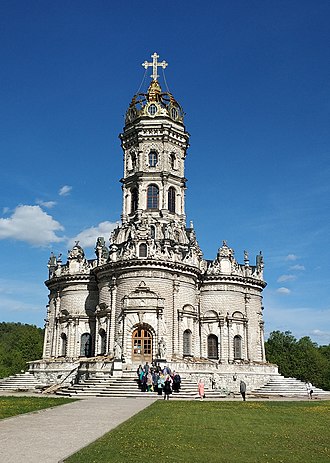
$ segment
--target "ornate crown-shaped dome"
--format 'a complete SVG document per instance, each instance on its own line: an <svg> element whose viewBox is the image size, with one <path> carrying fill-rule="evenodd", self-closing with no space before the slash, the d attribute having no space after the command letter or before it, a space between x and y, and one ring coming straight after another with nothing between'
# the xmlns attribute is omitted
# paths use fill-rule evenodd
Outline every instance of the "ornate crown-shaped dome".
<svg viewBox="0 0 330 463"><path fill-rule="evenodd" d="M153 118L158 116L169 117L174 121L183 122L184 113L181 106L169 91L163 92L158 81L157 68L161 66L164 70L167 65L166 61L158 62L159 55L156 53L150 56L154 59L152 63L145 61L142 65L146 70L149 66L153 66L153 72L151 76L152 80L149 86L147 93L137 93L133 98L126 113L125 123L130 123L141 116L145 116Z"/></svg>

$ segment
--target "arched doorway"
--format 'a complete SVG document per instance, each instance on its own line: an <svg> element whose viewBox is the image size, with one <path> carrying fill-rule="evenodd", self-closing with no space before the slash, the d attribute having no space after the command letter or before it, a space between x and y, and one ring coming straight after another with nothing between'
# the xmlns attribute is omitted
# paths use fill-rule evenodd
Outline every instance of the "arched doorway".
<svg viewBox="0 0 330 463"><path fill-rule="evenodd" d="M132 338L132 360L140 363L147 362L152 362L152 334L150 330L145 326L139 326L133 331Z"/></svg>

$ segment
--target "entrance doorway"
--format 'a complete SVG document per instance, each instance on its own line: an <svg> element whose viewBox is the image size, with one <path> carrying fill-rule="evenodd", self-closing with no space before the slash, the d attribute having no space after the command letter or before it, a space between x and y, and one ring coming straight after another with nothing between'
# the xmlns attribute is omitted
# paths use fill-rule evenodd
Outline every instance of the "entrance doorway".
<svg viewBox="0 0 330 463"><path fill-rule="evenodd" d="M147 327L143 326L138 326L134 331L132 335L132 360L140 363L151 362L152 360L152 333Z"/></svg>

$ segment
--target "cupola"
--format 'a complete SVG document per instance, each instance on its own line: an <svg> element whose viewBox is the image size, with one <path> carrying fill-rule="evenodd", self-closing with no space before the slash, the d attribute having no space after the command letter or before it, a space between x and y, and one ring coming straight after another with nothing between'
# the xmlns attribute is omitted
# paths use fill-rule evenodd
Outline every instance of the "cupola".
<svg viewBox="0 0 330 463"><path fill-rule="evenodd" d="M155 53L151 56L154 61L150 62L145 61L142 65L146 70L151 66L153 68L153 72L151 76L152 80L146 93L137 93L133 98L126 113L125 123L129 124L142 117L154 118L161 117L168 117L172 120L178 122L183 122L184 114L182 107L175 99L169 91L163 92L158 79L159 75L157 73L158 67L166 68L168 64L166 61L158 62L159 55Z"/></svg>

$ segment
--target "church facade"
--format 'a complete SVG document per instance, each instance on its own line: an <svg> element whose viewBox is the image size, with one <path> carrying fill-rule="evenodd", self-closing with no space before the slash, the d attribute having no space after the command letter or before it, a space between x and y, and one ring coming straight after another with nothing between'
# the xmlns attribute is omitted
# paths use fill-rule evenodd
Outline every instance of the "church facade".
<svg viewBox="0 0 330 463"><path fill-rule="evenodd" d="M73 366L83 363L96 371L107 365L106 371L136 368L138 364L157 361L170 364L179 369L197 369L237 372L240 368L252 372L262 368L263 375L269 373L265 357L262 294L266 284L263 278L263 257L260 253L252 264L246 251L241 264L236 259L233 250L224 240L213 261L205 260L199 246L193 224L186 225L185 200L186 188L185 167L189 138L184 123L184 113L181 106L169 91L163 91L158 80L157 69L167 67L166 61L160 62L155 52L152 62L142 63L145 68L152 67L151 81L147 92L135 94L126 112L125 126L120 136L124 162L122 183L123 199L121 222L109 237L98 237L95 249L96 259L88 260L78 241L68 255L66 263L52 254L48 263L49 277L46 283L49 290L43 357L42 361L30 365L35 374L46 374L54 380L56 372L67 371Z"/></svg>

